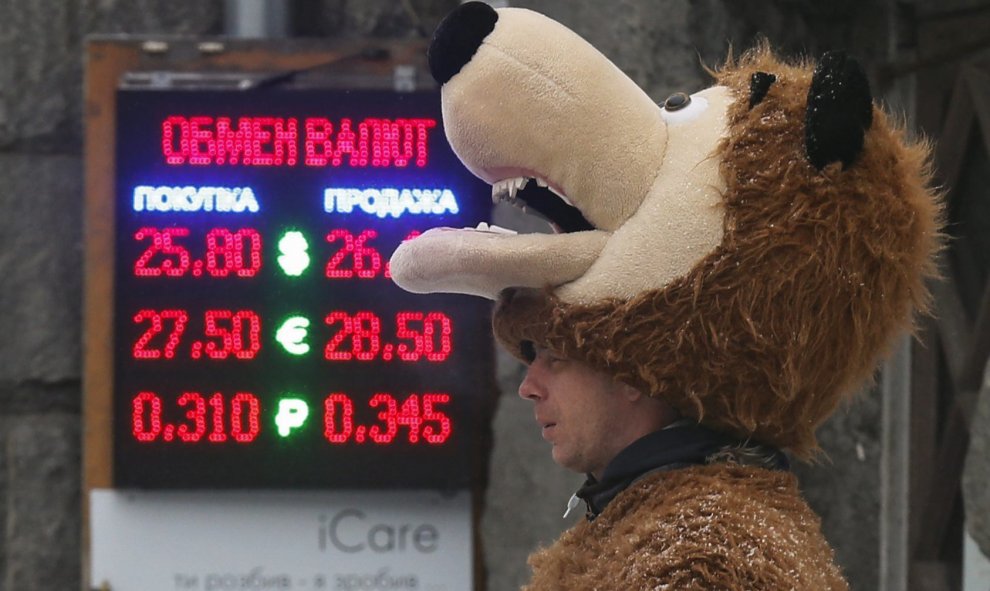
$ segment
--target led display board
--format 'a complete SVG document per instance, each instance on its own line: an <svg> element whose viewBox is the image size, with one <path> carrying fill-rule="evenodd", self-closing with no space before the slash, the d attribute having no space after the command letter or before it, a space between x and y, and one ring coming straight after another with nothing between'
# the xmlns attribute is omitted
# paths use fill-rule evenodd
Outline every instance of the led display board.
<svg viewBox="0 0 990 591"><path fill-rule="evenodd" d="M163 488L458 488L468 486L480 428L481 388L492 368L488 304L477 297L407 294L390 281L388 259L401 241L432 226L470 227L488 219L487 187L462 167L446 143L441 124L438 93L278 88L259 90L118 90L116 148L113 419L113 478L116 487Z"/></svg>

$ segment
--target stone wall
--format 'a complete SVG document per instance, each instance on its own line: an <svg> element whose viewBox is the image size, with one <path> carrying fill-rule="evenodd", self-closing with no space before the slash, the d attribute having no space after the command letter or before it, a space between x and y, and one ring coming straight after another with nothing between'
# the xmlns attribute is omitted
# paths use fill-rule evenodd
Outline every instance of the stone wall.
<svg viewBox="0 0 990 591"><path fill-rule="evenodd" d="M972 423L972 431L962 479L962 484L967 520L967 530L979 547L984 556L990 559L990 489L987 485L990 481L990 364L988 364L981 389L978 396Z"/></svg>
<svg viewBox="0 0 990 591"><path fill-rule="evenodd" d="M0 590L43 591L80 588L81 351L82 219L82 85L85 36L92 33L217 33L220 21L220 1L173 2L168 0L43 0L28 2L0 0L0 265L0 347Z"/></svg>
<svg viewBox="0 0 990 591"><path fill-rule="evenodd" d="M89 33L126 33L219 34L223 16L221 0L0 0L0 333L7 338L0 340L0 591L79 589L81 312L82 94L84 38ZM789 52L848 46L870 59L883 54L883 2L791 2L740 3L727 0L579 2L571 0L533 0L514 4L545 12L589 39L659 101L674 91L696 89L707 83L702 65L721 63L731 42L737 49L751 45L758 30ZM529 404L515 396L523 368L504 356L498 370L503 393L495 423L495 445L482 531L490 591L513 590L526 577L525 556L537 544L550 542L568 522L558 518L580 478L555 467L533 424ZM855 589L876 589L879 405L875 394L862 398L823 429L822 440L832 462L797 470ZM428 33L457 0L326 0L296 3L296 32L312 36L355 37L365 35L403 38Z"/></svg>

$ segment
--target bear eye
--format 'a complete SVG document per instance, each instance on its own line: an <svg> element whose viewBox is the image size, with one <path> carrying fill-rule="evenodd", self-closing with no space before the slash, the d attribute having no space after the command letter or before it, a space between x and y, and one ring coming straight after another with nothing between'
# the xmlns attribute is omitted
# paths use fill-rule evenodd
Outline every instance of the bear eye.
<svg viewBox="0 0 990 591"><path fill-rule="evenodd" d="M675 125L685 123L694 119L706 110L708 106L708 102L704 97L696 95L692 96L682 92L678 92L673 94L664 101L661 111L661 115L667 123Z"/></svg>
<svg viewBox="0 0 990 591"><path fill-rule="evenodd" d="M664 102L664 108L669 112L676 111L688 106L691 101L691 97L685 93L681 92L677 92L669 96Z"/></svg>

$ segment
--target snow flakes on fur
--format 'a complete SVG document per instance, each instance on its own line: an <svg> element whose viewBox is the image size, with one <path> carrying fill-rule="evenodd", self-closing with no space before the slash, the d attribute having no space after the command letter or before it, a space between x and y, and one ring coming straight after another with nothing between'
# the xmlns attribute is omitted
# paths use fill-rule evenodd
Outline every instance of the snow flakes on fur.
<svg viewBox="0 0 990 591"><path fill-rule="evenodd" d="M799 495L794 475L757 468L718 464L655 474L641 480L619 495L594 522L583 521L563 535L555 544L532 555L529 560L536 576L525 591L590 591L600 589L714 590L737 591L766 590L845 591L848 587L834 563L832 551L820 533L820 522Z"/></svg>

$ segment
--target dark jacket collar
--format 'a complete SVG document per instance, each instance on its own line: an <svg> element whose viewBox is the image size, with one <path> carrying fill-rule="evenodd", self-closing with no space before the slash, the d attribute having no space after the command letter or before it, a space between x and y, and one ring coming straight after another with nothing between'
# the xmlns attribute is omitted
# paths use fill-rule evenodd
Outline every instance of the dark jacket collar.
<svg viewBox="0 0 990 591"><path fill-rule="evenodd" d="M635 441L618 454L606 467L600 481L589 474L585 483L577 492L575 496L585 501L587 508L587 519L592 520L600 514L611 500L635 481L649 473L711 463L720 460L738 461L757 464L768 468L786 470L790 467L785 455L775 448L746 442L712 430L690 421L680 421L665 428L647 435Z"/></svg>

